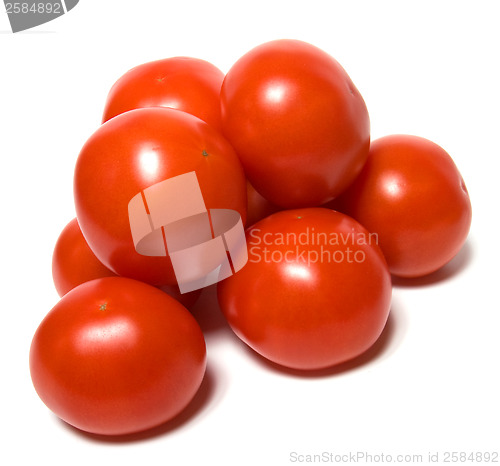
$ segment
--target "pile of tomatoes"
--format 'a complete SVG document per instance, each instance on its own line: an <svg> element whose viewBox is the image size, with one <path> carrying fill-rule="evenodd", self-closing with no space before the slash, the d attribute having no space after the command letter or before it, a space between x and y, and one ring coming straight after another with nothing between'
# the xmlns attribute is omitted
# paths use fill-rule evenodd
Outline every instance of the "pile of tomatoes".
<svg viewBox="0 0 500 466"><path fill-rule="evenodd" d="M162 256L138 254L133 243L127 205L134 196L157 183L194 171L207 209L236 210L246 228L247 265L216 285L220 310L237 336L262 356L280 366L304 371L331 367L361 355L378 339L387 321L391 303L391 276L417 277L429 274L448 264L464 244L471 224L471 203L463 180L451 157L437 144L417 136L390 135L371 142L369 114L362 96L340 64L324 51L298 40L277 40L259 46L238 59L226 75L207 61L179 56L140 65L124 74L109 91L102 123L84 145L75 164L74 197L77 217L68 224L57 241L53 257L53 279L61 299L41 323L33 339L30 354L30 370L35 389L46 405L60 418L78 428L95 434L118 435L145 430L170 420L188 405L203 381L206 365L206 349L203 333L189 309L197 300L202 289L181 294L168 250ZM173 206L179 199L164 199Z"/></svg>

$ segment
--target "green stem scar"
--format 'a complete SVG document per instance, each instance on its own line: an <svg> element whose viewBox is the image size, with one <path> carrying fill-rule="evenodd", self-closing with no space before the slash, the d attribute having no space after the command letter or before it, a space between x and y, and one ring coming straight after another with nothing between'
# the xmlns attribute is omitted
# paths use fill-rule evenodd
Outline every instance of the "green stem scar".
<svg viewBox="0 0 500 466"><path fill-rule="evenodd" d="M207 151L205 150L203 150L202 153L203 156L208 157L209 155Z"/></svg>

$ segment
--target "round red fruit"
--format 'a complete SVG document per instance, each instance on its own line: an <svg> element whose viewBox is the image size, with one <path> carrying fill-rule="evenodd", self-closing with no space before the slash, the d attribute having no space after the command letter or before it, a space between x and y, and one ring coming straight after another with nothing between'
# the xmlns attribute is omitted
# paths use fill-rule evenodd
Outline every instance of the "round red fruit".
<svg viewBox="0 0 500 466"><path fill-rule="evenodd" d="M77 428L90 433L108 435L130 434L154 427L172 419L188 405L198 390L204 375L206 364L206 349L202 332L193 316L177 301L156 288L134 280L118 277L107 277L86 282L67 293L45 317L34 335L30 351L30 372L35 389L42 400L58 417Z"/></svg>
<svg viewBox="0 0 500 466"><path fill-rule="evenodd" d="M176 176L194 172L201 191L206 209L229 209L237 211L245 223L246 215L246 181L242 167L232 147L222 135L200 119L179 110L162 108L133 109L102 124L81 149L76 165L74 179L74 192L77 218L84 237L99 260L112 271L119 275L140 280L155 285L175 284L176 280L168 251L164 250L165 256L142 255L137 252L132 235L129 214L129 203L132 198L143 193L145 189ZM161 201L180 211L183 199L175 196Z"/></svg>
<svg viewBox="0 0 500 466"><path fill-rule="evenodd" d="M360 171L368 154L370 135L369 117L364 100L345 71L335 59L315 46L297 40L277 40L258 46L240 58L227 73L222 86L221 99L223 132L232 144L241 160L248 178L257 191L271 203L284 208L319 206L338 196L353 180Z"/></svg>
<svg viewBox="0 0 500 466"><path fill-rule="evenodd" d="M416 277L430 274L443 266L455 256L464 244L470 228L472 215L470 198L463 179L453 160L445 150L433 142L420 137L408 135L390 135L373 141L368 160L361 174L339 199L340 209L355 218L372 232L376 233L392 274L403 277Z"/></svg>
<svg viewBox="0 0 500 466"><path fill-rule="evenodd" d="M391 279L386 262L373 236L355 220L341 213L323 208L309 208L278 212L258 222L247 230L249 261L239 272L218 284L218 295L221 308L229 324L238 337L262 356L277 364L290 368L306 370L327 368L351 359L366 351L380 336L389 314L391 297Z"/></svg>

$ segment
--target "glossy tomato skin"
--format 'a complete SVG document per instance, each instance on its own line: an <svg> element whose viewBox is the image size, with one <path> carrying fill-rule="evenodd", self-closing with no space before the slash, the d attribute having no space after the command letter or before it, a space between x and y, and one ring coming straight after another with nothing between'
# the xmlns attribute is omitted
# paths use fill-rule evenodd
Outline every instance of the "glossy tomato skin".
<svg viewBox="0 0 500 466"><path fill-rule="evenodd" d="M441 147L427 139L411 135L389 135L373 141L367 163L359 177L339 199L341 209L355 218L367 228L378 234L379 242L393 275L404 277L415 277L427 275L441 268L456 255L466 240L471 224L472 212L470 198L463 179L450 155Z"/></svg>
<svg viewBox="0 0 500 466"><path fill-rule="evenodd" d="M248 178L257 191L273 204L285 208L319 206L338 196L350 183L360 171L368 154L370 135L369 117L364 100L343 68L327 53L307 43L294 40L277 40L258 46L240 58L225 76L221 92L222 123L224 133L235 149L243 164Z"/></svg>
<svg viewBox="0 0 500 466"><path fill-rule="evenodd" d="M172 419L188 405L200 386L206 368L206 350L203 335L193 316L178 302L154 287L134 280L118 277L108 277L84 283L66 294L46 316L35 333L30 350L30 372L35 389L42 400L58 417L77 428L94 434L117 435L133 433L148 429Z"/></svg>
<svg viewBox="0 0 500 466"><path fill-rule="evenodd" d="M249 261L239 272L218 284L218 296L221 309L231 327L238 337L262 356L277 364L290 368L303 370L324 369L354 358L368 349L381 334L389 314L391 297L391 280L387 265L379 248L365 228L347 215L324 208L310 208L282 211L265 218L247 230Z"/></svg>
<svg viewBox="0 0 500 466"><path fill-rule="evenodd" d="M200 59L188 57L172 57L142 64L131 69L116 81L109 92L106 102L103 117L104 122L117 115L136 108L153 107L166 107L179 109L196 116L219 130L221 129L220 104L219 94L224 76L222 71L212 64Z"/></svg>
<svg viewBox="0 0 500 466"><path fill-rule="evenodd" d="M155 285L176 284L170 257L150 257L137 254L133 243L128 214L128 203L136 195L150 186L175 176L195 171L207 209L219 208L232 209L239 212L244 223L246 218L246 179L240 163L233 149L223 136L202 120L179 110L163 108L133 109L102 124L81 149L75 168L74 183L74 194L77 217L84 237L100 261L116 274L140 280Z"/></svg>
<svg viewBox="0 0 500 466"><path fill-rule="evenodd" d="M99 261L86 242L81 231L76 218L74 218L64 228L58 238L55 245L52 258L52 274L55 287L60 297L64 296L70 290L83 283L93 279L116 275Z"/></svg>

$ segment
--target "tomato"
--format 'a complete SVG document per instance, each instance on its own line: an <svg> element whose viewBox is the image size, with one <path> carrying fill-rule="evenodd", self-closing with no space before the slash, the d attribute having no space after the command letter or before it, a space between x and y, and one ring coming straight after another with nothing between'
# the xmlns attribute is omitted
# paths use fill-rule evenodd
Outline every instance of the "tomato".
<svg viewBox="0 0 500 466"><path fill-rule="evenodd" d="M246 222L248 227L271 214L281 210L280 208L272 204L268 201L256 191L254 187L247 181L247 218Z"/></svg>
<svg viewBox="0 0 500 466"><path fill-rule="evenodd" d="M443 148L424 138L408 135L390 135L373 141L368 160L360 176L339 199L342 210L355 218L371 231L376 233L392 274L403 277L416 277L426 275L442 267L456 255L466 240L471 222L471 203L464 181L451 157Z"/></svg>
<svg viewBox="0 0 500 466"><path fill-rule="evenodd" d="M48 408L64 421L84 431L96 434L117 435L132 433L148 429L172 419L188 405L200 386L206 368L206 349L202 332L194 318L181 304L156 288L134 280L118 277L107 277L86 282L67 293L43 319L33 338L29 357L31 377L36 391Z"/></svg>
<svg viewBox="0 0 500 466"><path fill-rule="evenodd" d="M55 287L60 297L61 297L78 285L93 279L109 276L116 276L113 272L104 266L96 257L85 240L82 234L76 218L74 218L65 227L58 238L53 252L52 261L52 274Z"/></svg>
<svg viewBox="0 0 500 466"><path fill-rule="evenodd" d="M305 208L278 212L260 221L247 230L249 261L239 272L218 284L218 296L221 309L229 324L238 337L262 356L273 362L286 367L305 370L326 368L356 357L365 351L378 339L388 318L392 291L390 274L381 250L365 228L347 215L324 208Z"/></svg>
<svg viewBox="0 0 500 466"><path fill-rule="evenodd" d="M98 278L116 275L99 261L88 245L75 218L68 223L61 233L56 243L53 254L52 261L52 271L54 283L60 298L72 289L85 282ZM195 290L191 292L182 294L177 285L163 285L160 289L174 298L188 308L193 306L201 294L201 290Z"/></svg>
<svg viewBox="0 0 500 466"><path fill-rule="evenodd" d="M273 204L286 208L318 206L336 197L348 186L360 171L367 157L370 138L369 117L364 100L343 68L327 53L309 44L294 40L277 40L258 46L239 59L225 76L221 91L221 103L223 132L232 144L241 160L248 178L257 191Z"/></svg>
<svg viewBox="0 0 500 466"><path fill-rule="evenodd" d="M137 279L155 285L176 284L170 256L147 256L139 254L134 247L129 219L128 208L129 201L148 187L172 177L194 171L196 175L207 209L221 208L234 210L240 213L243 223L246 218L246 181L242 167L233 149L220 133L201 120L182 111L164 108L135 109L117 116L100 126L83 147L76 163L74 179L74 193L77 218L85 239L99 260L112 271L119 275ZM184 199L166 199L172 206L179 205Z"/></svg>
<svg viewBox="0 0 500 466"><path fill-rule="evenodd" d="M126 73L112 86L106 101L103 117L104 122L117 115L136 108L153 107L157 106L175 108L197 116L217 129L221 129L220 104L219 95L224 76L223 72L212 64L201 59L186 57L171 57L142 64L133 68Z"/></svg>

